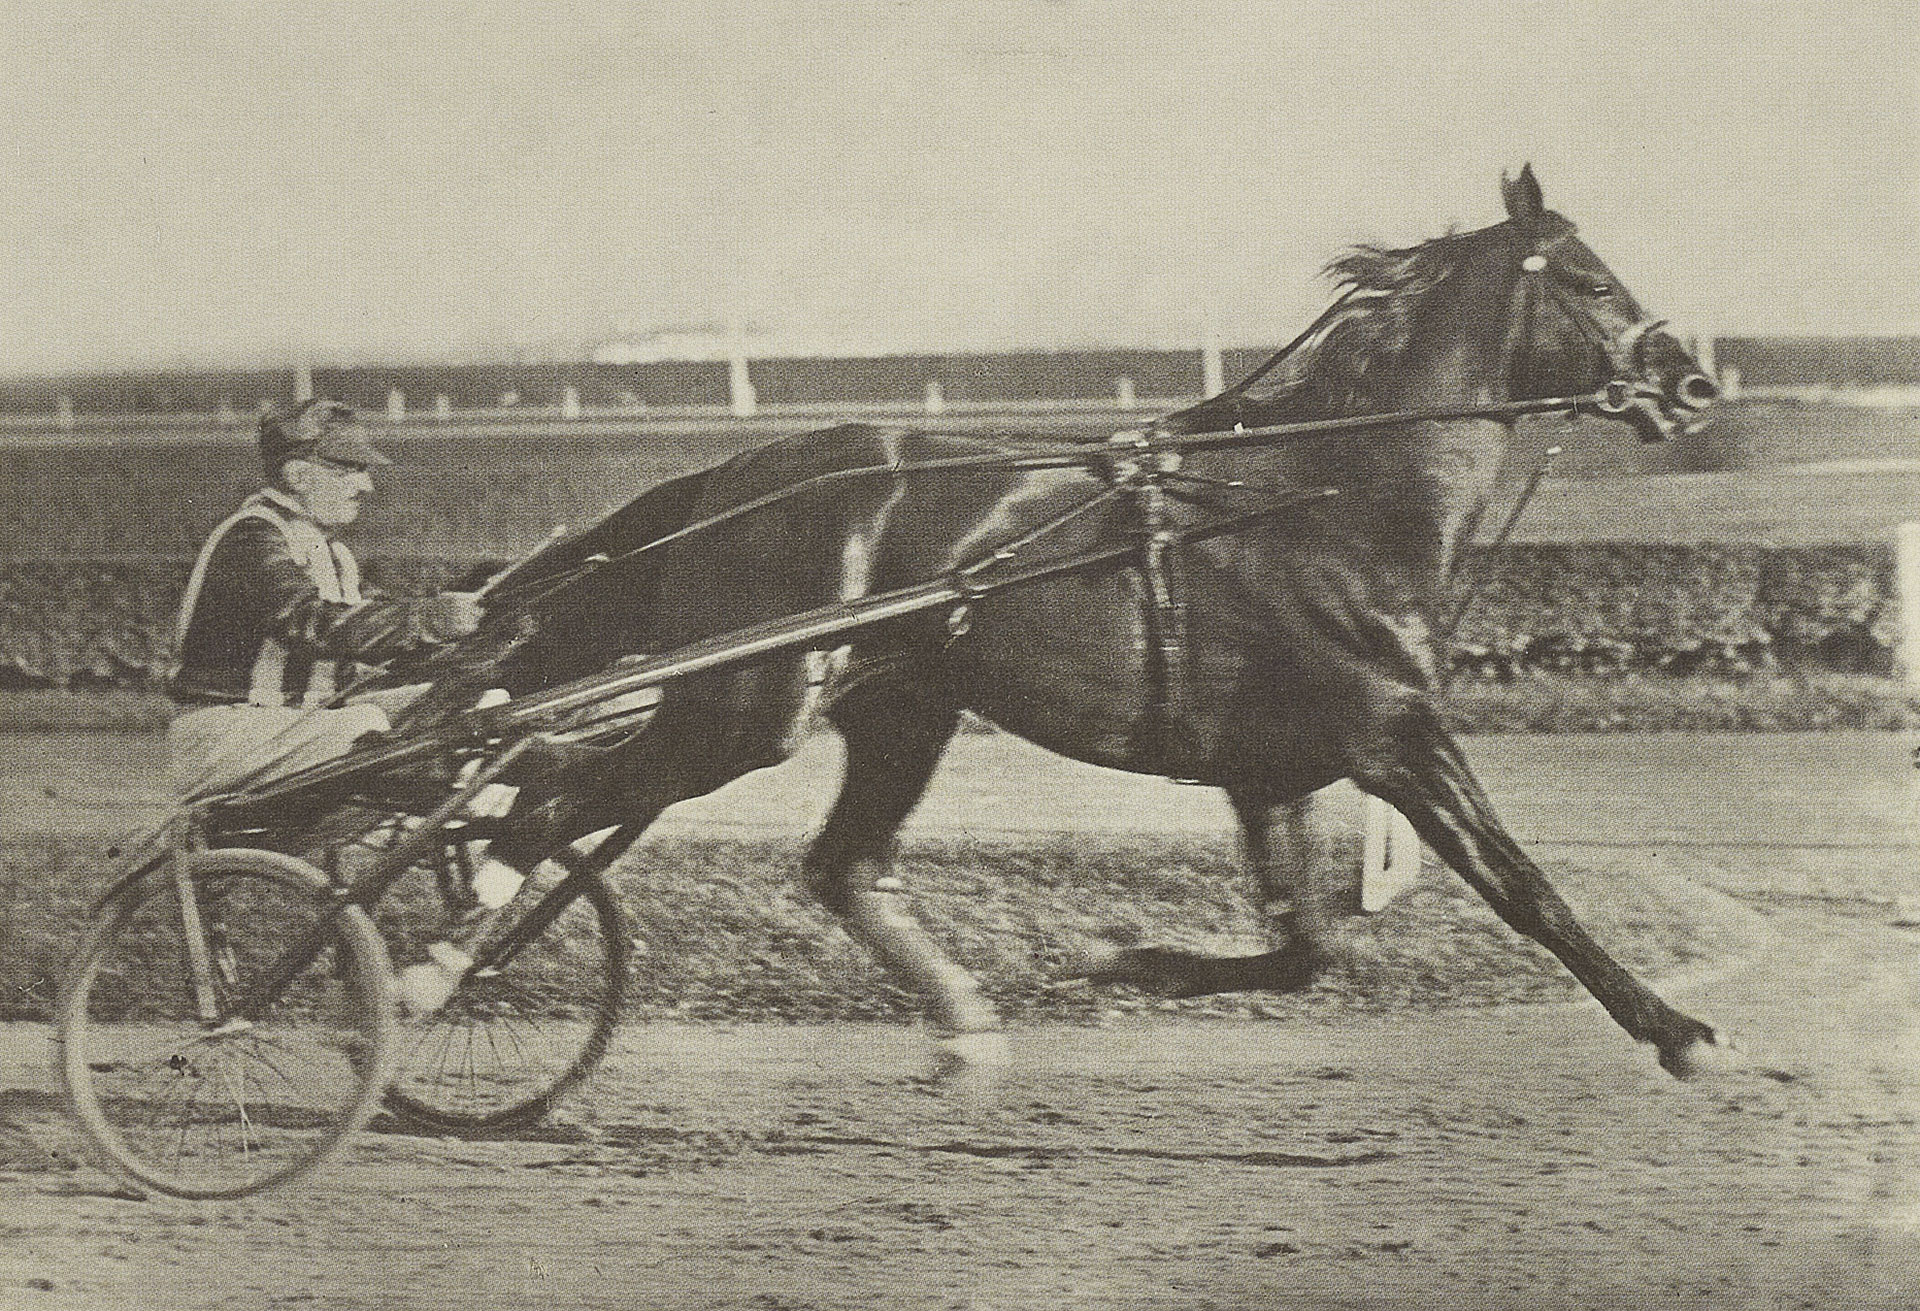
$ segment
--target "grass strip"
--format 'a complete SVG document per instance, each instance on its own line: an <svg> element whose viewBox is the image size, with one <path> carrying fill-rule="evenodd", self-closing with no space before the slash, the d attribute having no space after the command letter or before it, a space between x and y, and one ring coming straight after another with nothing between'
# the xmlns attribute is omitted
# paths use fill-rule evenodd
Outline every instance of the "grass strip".
<svg viewBox="0 0 1920 1311"><path fill-rule="evenodd" d="M1592 674L1552 672L1529 673L1507 680L1460 678L1440 702L1451 727L1460 733L1564 732L1920 730L1920 696L1896 678L1823 671L1739 675L1641 673ZM157 692L122 689L85 690L0 689L0 729L7 732L158 731L164 727L173 707Z"/></svg>

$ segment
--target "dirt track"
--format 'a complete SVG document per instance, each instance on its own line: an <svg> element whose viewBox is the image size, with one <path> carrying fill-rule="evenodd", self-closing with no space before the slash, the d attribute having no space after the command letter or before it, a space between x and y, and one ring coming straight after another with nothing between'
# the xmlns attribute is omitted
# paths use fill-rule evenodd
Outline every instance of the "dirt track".
<svg viewBox="0 0 1920 1311"><path fill-rule="evenodd" d="M921 1084L918 1035L901 1029L652 1029L630 1033L569 1124L519 1142L463 1143L391 1133L364 1136L340 1164L298 1191L220 1207L129 1200L19 1144L0 1184L8 1242L0 1251L0 1308L357 1306L880 1307L1912 1307L1920 1304L1920 1026L1915 1025L1915 938L1876 919L1837 917L1810 901L1765 917L1772 941L1754 960L1665 985L1677 1000L1744 1035L1756 1068L1704 1084L1674 1084L1592 1004L1376 1019L1318 1028L1131 1020L1109 1028L1017 1030L1012 1071L995 1105L968 1109ZM40 1150L68 1144L47 1092L43 1035L23 1027L0 1041L6 1113ZM1886 854L1840 852L1822 868L1863 881ZM1648 806L1678 816L1712 810L1705 779L1689 795ZM1749 832L1781 832L1780 801L1758 796ZM1711 867L1752 881L1762 873L1746 856ZM1816 811L1845 802L1785 781Z"/></svg>

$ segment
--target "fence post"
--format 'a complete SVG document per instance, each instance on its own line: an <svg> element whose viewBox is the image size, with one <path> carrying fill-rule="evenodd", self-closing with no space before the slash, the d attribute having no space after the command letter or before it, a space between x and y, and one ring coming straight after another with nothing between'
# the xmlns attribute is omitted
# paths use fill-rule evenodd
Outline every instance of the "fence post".
<svg viewBox="0 0 1920 1311"><path fill-rule="evenodd" d="M392 387L389 392L386 399L386 417L389 422L397 424L404 421L406 414L406 404L404 394L398 387Z"/></svg>
<svg viewBox="0 0 1920 1311"><path fill-rule="evenodd" d="M1894 585L1897 614L1896 657L1899 671L1909 689L1920 690L1920 522L1908 521L1896 526L1894 534ZM1896 895L1896 917L1893 922L1900 925L1920 924L1920 895ZM1920 749L1915 749L1912 759L1915 769L1916 800L1920 800Z"/></svg>
<svg viewBox="0 0 1920 1311"><path fill-rule="evenodd" d="M218 425L222 427L234 427L238 422L238 417L231 397L223 396L219 400L216 418Z"/></svg>
<svg viewBox="0 0 1920 1311"><path fill-rule="evenodd" d="M1895 531L1895 595L1898 617L1898 658L1901 671L1910 686L1920 689L1920 521L1908 521L1897 525Z"/></svg>
<svg viewBox="0 0 1920 1311"><path fill-rule="evenodd" d="M946 406L942 384L938 379L930 379L925 385L924 404L925 413L929 415L939 415L945 412Z"/></svg>
<svg viewBox="0 0 1920 1311"><path fill-rule="evenodd" d="M752 417L757 414L757 395L749 374L748 363L743 349L736 342L731 350L729 362L729 396L731 413L738 418Z"/></svg>
<svg viewBox="0 0 1920 1311"><path fill-rule="evenodd" d="M1224 370L1221 346L1214 326L1210 323L1203 328L1201 351L1202 375L1202 397L1213 397L1225 390Z"/></svg>
<svg viewBox="0 0 1920 1311"><path fill-rule="evenodd" d="M436 420L444 422L450 420L452 416L452 410L450 398L446 393L440 393L435 396L434 407L434 416Z"/></svg>
<svg viewBox="0 0 1920 1311"><path fill-rule="evenodd" d="M569 385L563 389L560 407L560 418L567 420L579 420L582 416L582 407L577 386Z"/></svg>
<svg viewBox="0 0 1920 1311"><path fill-rule="evenodd" d="M1117 409L1132 411L1138 404L1134 379L1127 375L1121 375L1115 379L1115 392Z"/></svg>
<svg viewBox="0 0 1920 1311"><path fill-rule="evenodd" d="M1421 842L1410 821L1388 803L1370 794L1363 793L1363 828L1361 890L1361 909L1372 914L1383 909L1418 880L1421 866Z"/></svg>
<svg viewBox="0 0 1920 1311"><path fill-rule="evenodd" d="M315 394L311 365L305 362L296 365L295 376L295 402L303 402L313 399Z"/></svg>
<svg viewBox="0 0 1920 1311"><path fill-rule="evenodd" d="M56 408L56 426L60 431L67 432L73 431L76 424L74 398L68 394L62 394L57 397Z"/></svg>

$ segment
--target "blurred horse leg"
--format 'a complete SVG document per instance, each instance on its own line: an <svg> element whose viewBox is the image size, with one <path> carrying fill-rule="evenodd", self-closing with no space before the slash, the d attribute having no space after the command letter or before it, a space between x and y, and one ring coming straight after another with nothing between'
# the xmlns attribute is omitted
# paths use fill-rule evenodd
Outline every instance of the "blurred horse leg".
<svg viewBox="0 0 1920 1311"><path fill-rule="evenodd" d="M1325 789L1289 799L1276 799L1263 791L1233 785L1226 790L1240 823L1244 857L1254 881L1264 932L1271 948L1299 946L1309 950L1324 950L1334 937L1338 920L1348 908L1350 879L1337 867L1332 806Z"/></svg>
<svg viewBox="0 0 1920 1311"><path fill-rule="evenodd" d="M1458 747L1428 703L1416 698L1381 716L1355 747L1353 763L1357 783L1405 813L1431 848L1484 897L1505 922L1552 951L1634 1039L1654 1045L1664 1069L1685 1078L1724 1060L1731 1044L1714 1028L1671 1007L1613 958L1580 925L1568 905L1504 829Z"/></svg>
<svg viewBox="0 0 1920 1311"><path fill-rule="evenodd" d="M1107 983L1127 983L1176 998L1242 990L1295 991L1305 987L1340 954L1337 933L1339 875L1334 866L1329 811L1320 792L1281 800L1263 789L1237 785L1226 789L1240 822L1243 850L1254 883L1269 951L1250 955L1214 956L1155 946L1123 946L1110 941L1083 944L1071 956L1064 977Z"/></svg>
<svg viewBox="0 0 1920 1311"><path fill-rule="evenodd" d="M587 835L615 825L626 834L623 846L630 845L671 805L707 789L680 785L687 771L674 771L672 744L644 735L633 743L608 755L585 757L526 783L487 851L489 856L525 872Z"/></svg>
<svg viewBox="0 0 1920 1311"><path fill-rule="evenodd" d="M846 742L846 767L841 790L821 831L803 858L805 887L840 918L847 930L895 979L922 997L943 1033L943 1073L953 1074L970 1065L998 1061L999 1016L972 976L950 959L911 915L903 889L891 875L898 828L919 801L957 725L958 711L951 703L920 689L870 684L846 695L827 712Z"/></svg>

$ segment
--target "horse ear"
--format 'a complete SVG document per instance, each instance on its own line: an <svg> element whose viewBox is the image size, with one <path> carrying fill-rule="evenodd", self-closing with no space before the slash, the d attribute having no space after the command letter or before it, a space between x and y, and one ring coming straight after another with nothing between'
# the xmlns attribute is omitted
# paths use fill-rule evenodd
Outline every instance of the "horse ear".
<svg viewBox="0 0 1920 1311"><path fill-rule="evenodd" d="M1523 166L1518 178L1510 179L1502 173L1502 192L1508 214L1516 222L1524 225L1536 222L1544 215L1544 204L1541 189L1529 162Z"/></svg>

